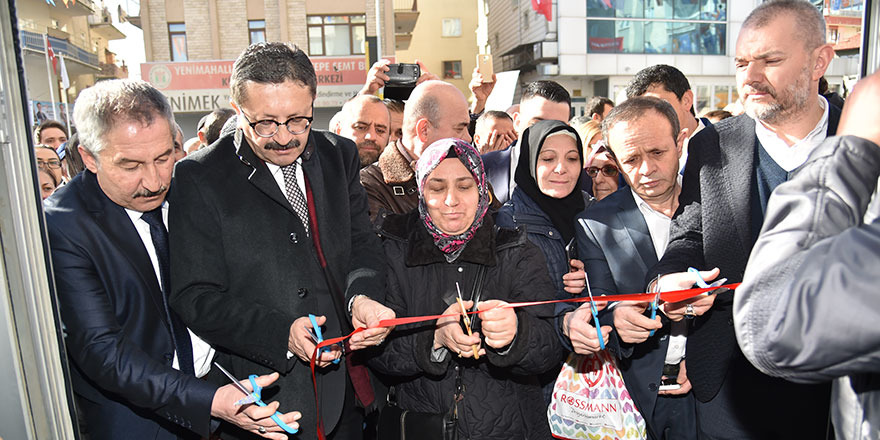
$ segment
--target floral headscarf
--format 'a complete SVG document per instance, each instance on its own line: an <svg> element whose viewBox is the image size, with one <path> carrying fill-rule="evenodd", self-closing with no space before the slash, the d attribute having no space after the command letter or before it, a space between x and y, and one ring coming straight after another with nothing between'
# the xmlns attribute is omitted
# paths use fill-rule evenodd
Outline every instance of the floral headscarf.
<svg viewBox="0 0 880 440"><path fill-rule="evenodd" d="M419 212L427 230L431 235L435 244L446 256L448 262L454 261L460 254L466 245L482 224L483 219L490 203L490 194L482 160L478 151L471 144L459 139L447 138L435 142L425 149L418 161L416 168L417 180L419 192ZM428 212L424 194L424 186L429 176L440 163L447 158L457 157L471 173L477 185L479 193L479 201L474 220L469 228L461 234L451 235L441 231L434 223Z"/></svg>

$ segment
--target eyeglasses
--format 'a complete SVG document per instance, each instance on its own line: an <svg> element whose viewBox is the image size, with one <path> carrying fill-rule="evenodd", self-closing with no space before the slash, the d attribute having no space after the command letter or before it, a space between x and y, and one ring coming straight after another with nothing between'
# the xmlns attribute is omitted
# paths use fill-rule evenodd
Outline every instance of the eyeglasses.
<svg viewBox="0 0 880 440"><path fill-rule="evenodd" d="M606 165L601 168L589 166L586 170L587 174L592 178L596 178L601 169L602 174L607 177L617 177L619 172L618 168L613 165Z"/></svg>
<svg viewBox="0 0 880 440"><path fill-rule="evenodd" d="M301 134L306 132L313 120L313 117L296 116L291 118L284 122L279 122L269 119L252 122L242 110L242 114L248 124L255 132L259 137L269 138L273 137L278 131L279 126L284 125L290 134L296 135Z"/></svg>
<svg viewBox="0 0 880 440"><path fill-rule="evenodd" d="M37 159L38 168L39 167L44 167L52 169L56 169L61 168L61 163L59 160L55 159L51 159L47 161L41 159Z"/></svg>

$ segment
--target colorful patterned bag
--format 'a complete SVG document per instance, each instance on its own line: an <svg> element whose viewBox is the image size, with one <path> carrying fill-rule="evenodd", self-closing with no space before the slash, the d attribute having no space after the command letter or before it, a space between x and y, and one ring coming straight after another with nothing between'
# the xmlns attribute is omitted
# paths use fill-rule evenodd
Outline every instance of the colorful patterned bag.
<svg viewBox="0 0 880 440"><path fill-rule="evenodd" d="M558 439L618 440L646 439L646 426L644 420L629 394L614 359L605 349L593 355L582 355L571 353L563 365L554 387L553 395L548 410L548 418L552 435Z"/></svg>

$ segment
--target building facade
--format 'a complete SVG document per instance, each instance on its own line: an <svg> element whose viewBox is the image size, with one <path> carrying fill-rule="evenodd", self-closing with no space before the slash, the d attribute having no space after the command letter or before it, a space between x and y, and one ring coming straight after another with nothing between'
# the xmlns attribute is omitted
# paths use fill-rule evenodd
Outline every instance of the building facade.
<svg viewBox="0 0 880 440"><path fill-rule="evenodd" d="M496 70L520 70L520 83L543 79L553 79L572 91L574 115L584 114L587 99L596 95L609 97L616 101L622 100L626 86L634 74L646 67L657 64L671 64L686 74L696 95L696 112L730 107L738 101L733 58L736 40L744 19L762 0L555 0L550 21L537 13L528 0L480 0L486 28L479 43L494 54ZM858 60L835 58L826 75L830 84L841 84L845 75L858 72Z"/></svg>
<svg viewBox="0 0 880 440"><path fill-rule="evenodd" d="M395 1L395 3L411 3L416 7L418 19L408 39L399 39L407 45L399 44L397 52L398 62L414 63L416 59L422 61L430 72L434 73L441 79L451 83L460 89L466 96L470 96L469 84L478 53L477 38L477 3L473 0L422 1L417 3L411 0L407 2Z"/></svg>
<svg viewBox="0 0 880 440"><path fill-rule="evenodd" d="M140 20L142 25L147 63L141 65L142 78L153 84L169 97L178 120L187 136L193 136L200 117L218 107L229 107L229 79L233 62L249 44L264 41L283 41L295 44L307 53L315 66L318 77L318 86L314 117L315 127L323 129L342 104L363 86L371 60L379 56L386 57L395 55L394 10L391 0L337 0L332 2L315 0L141 0ZM385 31L377 35L377 16L379 27Z"/></svg>
<svg viewBox="0 0 880 440"><path fill-rule="evenodd" d="M119 18L101 3L96 3L91 0L79 0L67 3L58 1L53 5L44 0L22 0L17 2L18 28L24 61L31 120L31 124L37 124L45 119L54 119L66 123L73 118L73 103L79 92L102 79L128 77L126 66L117 65L116 56L107 46L110 41L125 38L125 34L118 28ZM66 73L69 80L69 88L61 87L62 73L59 57L63 57ZM56 57L54 63L47 63L46 40Z"/></svg>

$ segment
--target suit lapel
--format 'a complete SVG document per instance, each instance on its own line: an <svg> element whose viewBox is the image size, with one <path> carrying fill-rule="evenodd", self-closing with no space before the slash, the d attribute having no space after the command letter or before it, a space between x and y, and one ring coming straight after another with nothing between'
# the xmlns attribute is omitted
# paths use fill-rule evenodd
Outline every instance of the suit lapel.
<svg viewBox="0 0 880 440"><path fill-rule="evenodd" d="M273 176L264 161L255 155L249 143L244 139L241 129L236 129L234 137L234 144L240 160L250 168L246 168L248 181L272 200L281 205L296 216L295 212Z"/></svg>
<svg viewBox="0 0 880 440"><path fill-rule="evenodd" d="M724 131L718 133L719 138L720 168L708 177L720 180L724 182L729 203L728 208L729 213L713 212L714 215L722 216L729 215L733 217L733 223L737 230L744 255L749 256L750 250L748 245L751 241L750 223L750 216L752 189L754 181L754 159L758 141L755 131L755 121L746 115L741 115L738 123L725 127Z"/></svg>
<svg viewBox="0 0 880 440"><path fill-rule="evenodd" d="M323 173L320 161L319 155L315 154L317 149L314 135L310 132L308 143L306 150L303 154L303 171L305 176L309 180L315 209L318 212L310 212L310 216L314 214L319 232L331 230L326 224L327 218L326 208L329 206L325 189L327 184L324 181ZM323 237L321 241L322 250L328 250L326 237ZM337 182L347 182L342 175Z"/></svg>
<svg viewBox="0 0 880 440"><path fill-rule="evenodd" d="M657 256L649 230L643 216L639 210L631 191L624 195L619 207L620 209L617 215L629 234L630 238L644 265L644 274L652 266L657 263Z"/></svg>
<svg viewBox="0 0 880 440"><path fill-rule="evenodd" d="M107 197L101 189L94 174L86 170L82 180L85 187L83 194L85 204L97 223L116 247L121 250L124 257L134 269L143 285L147 286L150 296L159 311L159 314L165 322L165 311L160 284L146 249L139 235L126 211Z"/></svg>

